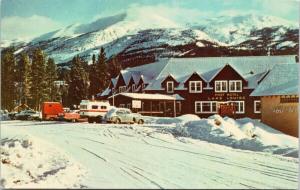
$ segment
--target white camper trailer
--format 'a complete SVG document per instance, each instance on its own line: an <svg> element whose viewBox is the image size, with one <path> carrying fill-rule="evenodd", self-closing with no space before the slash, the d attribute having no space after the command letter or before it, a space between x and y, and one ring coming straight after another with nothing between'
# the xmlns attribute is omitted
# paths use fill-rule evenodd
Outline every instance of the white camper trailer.
<svg viewBox="0 0 300 190"><path fill-rule="evenodd" d="M102 119L107 112L110 108L110 105L108 101L104 101L86 100L82 100L80 104L80 116L83 118L88 118L88 122L91 123L95 123L93 122L99 123L103 120Z"/></svg>

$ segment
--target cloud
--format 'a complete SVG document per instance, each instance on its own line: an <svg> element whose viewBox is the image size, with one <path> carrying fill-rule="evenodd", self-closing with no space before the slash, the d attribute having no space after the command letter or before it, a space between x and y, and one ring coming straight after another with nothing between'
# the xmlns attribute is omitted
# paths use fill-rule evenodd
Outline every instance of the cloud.
<svg viewBox="0 0 300 190"><path fill-rule="evenodd" d="M262 0L255 0L254 3L261 6L263 10L264 10L270 14L273 15L284 17L290 15L291 13L295 13L299 14L299 0L266 0L260 1Z"/></svg>
<svg viewBox="0 0 300 190"><path fill-rule="evenodd" d="M58 29L62 27L62 24L51 19L47 17L37 15L33 15L29 17L21 17L17 16L7 17L2 18L1 23L1 39L4 40L12 40L16 39L27 40L31 39L45 33Z"/></svg>

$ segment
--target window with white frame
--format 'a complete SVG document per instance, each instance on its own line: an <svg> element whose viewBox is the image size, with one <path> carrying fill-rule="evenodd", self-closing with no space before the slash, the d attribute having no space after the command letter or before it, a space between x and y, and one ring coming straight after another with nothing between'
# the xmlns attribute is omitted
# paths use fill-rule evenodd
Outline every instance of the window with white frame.
<svg viewBox="0 0 300 190"><path fill-rule="evenodd" d="M230 80L229 83L229 92L242 92L242 81L240 80Z"/></svg>
<svg viewBox="0 0 300 190"><path fill-rule="evenodd" d="M217 102L215 101L196 101L195 104L195 113L217 113Z"/></svg>
<svg viewBox="0 0 300 190"><path fill-rule="evenodd" d="M228 103L233 103L235 107L235 113L240 114L246 113L245 112L245 105L244 101L231 101Z"/></svg>
<svg viewBox="0 0 300 190"><path fill-rule="evenodd" d="M189 81L189 92L192 93L201 93L202 91L202 81Z"/></svg>
<svg viewBox="0 0 300 190"><path fill-rule="evenodd" d="M227 81L221 80L217 80L219 81L215 81L215 92L227 92Z"/></svg>
<svg viewBox="0 0 300 190"><path fill-rule="evenodd" d="M126 86L120 86L119 89L120 94L121 92L125 92L126 90Z"/></svg>
<svg viewBox="0 0 300 190"><path fill-rule="evenodd" d="M174 82L172 81L168 81L166 84L167 89L167 93L173 93L174 91Z"/></svg>
<svg viewBox="0 0 300 190"><path fill-rule="evenodd" d="M136 89L136 85L134 83L132 86L132 91L134 92Z"/></svg>
<svg viewBox="0 0 300 190"><path fill-rule="evenodd" d="M261 101L259 100L255 100L254 103L254 113L261 113Z"/></svg>

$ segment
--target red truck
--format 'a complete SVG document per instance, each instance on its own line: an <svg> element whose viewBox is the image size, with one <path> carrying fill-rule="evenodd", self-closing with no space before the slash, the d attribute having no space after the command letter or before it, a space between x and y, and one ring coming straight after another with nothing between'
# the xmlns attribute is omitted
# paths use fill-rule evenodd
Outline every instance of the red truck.
<svg viewBox="0 0 300 190"><path fill-rule="evenodd" d="M61 119L74 122L77 121L79 121L80 117L80 114L76 112L65 112L61 103L57 102L43 102L42 107L42 119L45 120L56 120Z"/></svg>
<svg viewBox="0 0 300 190"><path fill-rule="evenodd" d="M42 119L45 120L57 120L59 115L59 114L63 114L64 112L62 105L58 102L43 102L42 105Z"/></svg>

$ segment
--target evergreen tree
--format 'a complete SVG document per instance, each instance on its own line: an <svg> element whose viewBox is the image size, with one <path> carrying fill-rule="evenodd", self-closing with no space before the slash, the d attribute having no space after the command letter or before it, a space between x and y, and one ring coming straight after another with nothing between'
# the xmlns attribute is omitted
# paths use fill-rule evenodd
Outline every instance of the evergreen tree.
<svg viewBox="0 0 300 190"><path fill-rule="evenodd" d="M79 57L78 55L73 58L72 63L70 74L69 83L68 96L70 106L71 105L78 105L82 99L87 99L88 91L88 76L86 72L83 67L83 62Z"/></svg>
<svg viewBox="0 0 300 190"><path fill-rule="evenodd" d="M96 58L95 54L93 54L92 59L92 64L95 64L96 62Z"/></svg>
<svg viewBox="0 0 300 190"><path fill-rule="evenodd" d="M121 64L118 63L116 57L113 57L111 60L111 61L108 65L109 78L114 78L119 74L122 69L122 68Z"/></svg>
<svg viewBox="0 0 300 190"><path fill-rule="evenodd" d="M57 68L55 63L53 59L51 58L49 58L47 62L46 69L46 73L47 93L47 97L49 101L59 101L58 87L55 85L55 81L58 79L57 72Z"/></svg>
<svg viewBox="0 0 300 190"><path fill-rule="evenodd" d="M34 109L38 110L40 109L40 105L47 97L47 90L46 75L46 71L45 56L42 50L38 48L33 51L32 58L31 70L32 82L31 90L32 100L32 105Z"/></svg>
<svg viewBox="0 0 300 190"><path fill-rule="evenodd" d="M18 92L20 102L23 103L27 104L27 103L30 98L31 77L31 72L29 56L25 53L21 53L20 59L18 63L18 65L16 69L18 78L17 81L19 85L19 94Z"/></svg>
<svg viewBox="0 0 300 190"><path fill-rule="evenodd" d="M104 90L107 86L109 79L108 69L107 67L106 60L106 56L103 46L100 50L100 54L99 52L96 68L96 69L98 80L99 82L96 83L96 87L98 91L99 92Z"/></svg>
<svg viewBox="0 0 300 190"><path fill-rule="evenodd" d="M1 109L6 109L11 110L14 108L15 104L15 65L14 48L12 48L14 47L2 50L1 55L2 53L1 60Z"/></svg>
<svg viewBox="0 0 300 190"><path fill-rule="evenodd" d="M60 99L61 101L64 106L67 106L71 105L71 104L68 98L68 86L64 84L59 87L60 97ZM62 72L61 80L65 82L63 83L66 83L70 81L70 70L67 69Z"/></svg>
<svg viewBox="0 0 300 190"><path fill-rule="evenodd" d="M107 86L109 80L109 76L108 69L106 62L106 57L105 53L104 48L101 48L99 53L98 58L95 64L91 64L90 66L89 73L89 79L90 83L89 90L89 95L90 97L104 90Z"/></svg>
<svg viewBox="0 0 300 190"><path fill-rule="evenodd" d="M97 72L97 68L95 63L90 65L89 74L89 79L90 83L89 88L89 97L91 97L96 94L99 93L99 89L97 89L97 83L99 82Z"/></svg>

